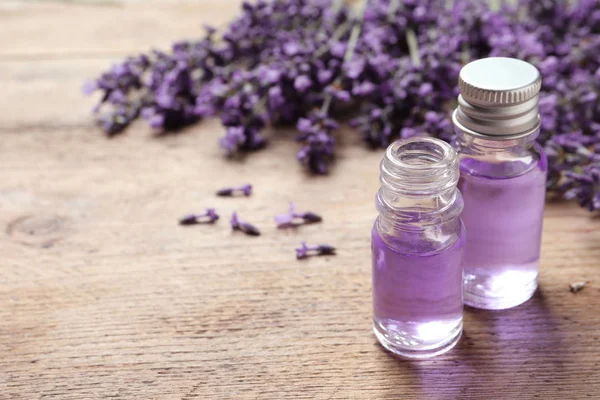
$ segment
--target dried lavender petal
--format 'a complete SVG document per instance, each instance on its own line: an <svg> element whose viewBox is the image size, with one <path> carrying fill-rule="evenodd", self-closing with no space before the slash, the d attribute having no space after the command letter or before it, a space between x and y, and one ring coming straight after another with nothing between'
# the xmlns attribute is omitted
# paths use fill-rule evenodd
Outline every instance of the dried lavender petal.
<svg viewBox="0 0 600 400"><path fill-rule="evenodd" d="M317 213L309 212L304 212L301 217L305 222L310 223L314 223L323 221L321 216L316 214Z"/></svg>
<svg viewBox="0 0 600 400"><path fill-rule="evenodd" d="M189 214L180 218L179 223L181 225L191 225L196 224L198 223L198 219L196 215L194 214Z"/></svg>
<svg viewBox="0 0 600 400"><path fill-rule="evenodd" d="M287 228L292 226L299 225L294 223L295 220L302 220L303 223L313 223L322 221L322 217L314 212L307 212L299 213L295 211L295 204L292 202L290 202L289 209L287 213L278 215L274 217L276 223L278 228Z"/></svg>
<svg viewBox="0 0 600 400"><path fill-rule="evenodd" d="M318 246L317 250L320 255L332 255L336 253L336 248L332 246L323 244Z"/></svg>
<svg viewBox="0 0 600 400"><path fill-rule="evenodd" d="M293 222L293 215L289 214L282 214L274 217L275 222L278 228L285 228L291 226Z"/></svg>
<svg viewBox="0 0 600 400"><path fill-rule="evenodd" d="M248 235L254 236L258 236L260 235L260 231L254 226L248 223L240 223L238 229Z"/></svg>
<svg viewBox="0 0 600 400"><path fill-rule="evenodd" d="M250 196L252 193L252 185L248 184L244 184L246 185L243 185L239 188L245 196Z"/></svg>
<svg viewBox="0 0 600 400"><path fill-rule="evenodd" d="M206 216L210 219L208 220L212 223L219 219L220 218L215 209L213 208L208 208L206 211Z"/></svg>
<svg viewBox="0 0 600 400"><path fill-rule="evenodd" d="M219 216L214 208L207 208L204 213L193 214L189 214L182 217L179 221L179 225L190 225L202 223L213 223L220 218Z"/></svg>
<svg viewBox="0 0 600 400"><path fill-rule="evenodd" d="M216 194L218 196L225 197L232 196L234 192L234 189L232 188L225 188L217 191Z"/></svg>
<svg viewBox="0 0 600 400"><path fill-rule="evenodd" d="M238 216L237 212L233 212L230 222L233 230L238 230L248 235L255 236L260 236L260 231L256 227L246 222L240 220Z"/></svg>
<svg viewBox="0 0 600 400"><path fill-rule="evenodd" d="M326 244L316 245L307 245L305 241L301 242L301 247L295 249L296 251L296 259L302 259L308 257L310 252L314 252L317 255L335 255L336 251L335 247Z"/></svg>
<svg viewBox="0 0 600 400"><path fill-rule="evenodd" d="M569 283L570 290L571 292L576 293L583 289L589 282L590 281L583 281L579 282Z"/></svg>
<svg viewBox="0 0 600 400"><path fill-rule="evenodd" d="M307 257L308 255L307 253L309 249L308 248L306 244L307 243L303 241L302 243L301 241L301 247L295 249L296 253L296 258L298 259L302 259Z"/></svg>
<svg viewBox="0 0 600 400"><path fill-rule="evenodd" d="M237 212L233 212L231 217L230 222L232 229L235 230L239 229L240 222L238 216Z"/></svg>
<svg viewBox="0 0 600 400"><path fill-rule="evenodd" d="M252 192L252 185L248 184L246 184L236 187L229 187L218 190L216 193L217 196L226 197L230 197L234 195L236 193L240 193L244 195L245 196L250 196Z"/></svg>
<svg viewBox="0 0 600 400"><path fill-rule="evenodd" d="M295 216L295 205L292 201L289 204L288 212L283 214L275 215L274 219L278 228L286 228L292 226Z"/></svg>

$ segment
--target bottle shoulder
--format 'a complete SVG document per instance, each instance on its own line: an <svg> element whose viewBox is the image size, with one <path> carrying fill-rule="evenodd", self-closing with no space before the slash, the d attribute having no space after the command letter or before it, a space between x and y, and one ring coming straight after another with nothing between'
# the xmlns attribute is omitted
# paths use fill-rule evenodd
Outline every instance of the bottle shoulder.
<svg viewBox="0 0 600 400"><path fill-rule="evenodd" d="M466 149L462 148L459 154L460 162L461 175L465 174L486 177L496 179L505 179L517 177L529 173L535 173L545 176L547 172L547 157L541 145L536 143L526 148L524 148L517 152L496 153L474 152L470 152Z"/></svg>
<svg viewBox="0 0 600 400"><path fill-rule="evenodd" d="M451 248L456 249L463 249L466 238L466 229L460 217L457 217L440 225L417 231L396 229L386 224L380 215L375 221L372 230L372 246L385 246L396 252L419 257L432 256L443 252Z"/></svg>

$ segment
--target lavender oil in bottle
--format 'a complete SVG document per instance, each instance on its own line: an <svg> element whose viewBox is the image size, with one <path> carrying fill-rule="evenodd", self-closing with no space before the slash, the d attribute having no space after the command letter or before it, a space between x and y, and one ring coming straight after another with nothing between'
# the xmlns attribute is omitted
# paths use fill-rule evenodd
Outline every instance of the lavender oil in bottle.
<svg viewBox="0 0 600 400"><path fill-rule="evenodd" d="M376 205L379 215L374 224L372 233L373 326L376 337L384 347L395 354L411 358L424 358L441 354L451 349L458 341L462 332L463 306L463 291L462 256L465 240L465 230L460 218L463 205L461 194L457 189L459 174L459 161L456 152L446 142L430 138L416 138L392 143L388 148L381 163L381 187L376 196Z"/></svg>
<svg viewBox="0 0 600 400"><path fill-rule="evenodd" d="M482 309L504 309L516 306L528 300L537 288L547 169L546 157L541 147L535 140L540 131L540 117L538 111L538 95L541 85L541 78L537 69L524 61L507 58L486 58L469 63L461 70L459 80L460 95L458 99L459 105L453 115L457 138L454 143L459 155L461 176L459 185L464 201L463 220L468 232L464 261L464 275L465 304Z"/></svg>

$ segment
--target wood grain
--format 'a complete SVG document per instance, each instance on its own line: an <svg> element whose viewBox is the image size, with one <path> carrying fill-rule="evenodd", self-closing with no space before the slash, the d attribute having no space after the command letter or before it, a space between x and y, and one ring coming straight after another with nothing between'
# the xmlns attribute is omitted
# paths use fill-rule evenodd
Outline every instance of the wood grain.
<svg viewBox="0 0 600 400"><path fill-rule="evenodd" d="M345 132L331 176L307 177L293 160L296 147L286 131L272 132L271 148L236 161L225 161L215 142L223 130L216 121L208 121L177 135L154 138L143 124L134 125L127 134L107 141L93 126L88 113L93 101L80 97L80 82L104 69L115 57L196 33L195 24L235 16L235 1L205 2L88 4L11 2L0 5L0 279L0 399L285 399L579 399L600 397L600 272L600 220L570 204L548 202L545 219L540 290L531 301L512 310L497 312L466 310L464 338L452 352L430 361L408 362L389 357L377 344L371 332L369 230L375 215L373 203L381 152L364 150L351 131ZM285 210L290 199L325 216L325 222L286 232L275 230L271 216ZM336 244L339 255L296 262L293 249L303 240ZM178 227L176 221L183 213L215 206L224 218L213 226ZM234 209L264 232L258 239L230 232L227 220ZM220 199L212 194L218 187L245 182L256 185L252 198ZM569 293L568 283L585 279L592 282L578 294Z"/></svg>

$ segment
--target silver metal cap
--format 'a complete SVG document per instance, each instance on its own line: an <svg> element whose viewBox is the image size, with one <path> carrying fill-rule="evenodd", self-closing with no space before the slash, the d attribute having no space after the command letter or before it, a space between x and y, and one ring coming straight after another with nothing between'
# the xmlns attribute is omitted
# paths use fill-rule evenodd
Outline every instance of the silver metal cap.
<svg viewBox="0 0 600 400"><path fill-rule="evenodd" d="M538 96L541 86L541 76L539 72L533 65L517 59L498 57L492 57L474 61L468 64L461 69L459 77L459 105L452 118L458 128L471 133L489 136L524 136L539 128L540 120L538 109Z"/></svg>

